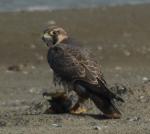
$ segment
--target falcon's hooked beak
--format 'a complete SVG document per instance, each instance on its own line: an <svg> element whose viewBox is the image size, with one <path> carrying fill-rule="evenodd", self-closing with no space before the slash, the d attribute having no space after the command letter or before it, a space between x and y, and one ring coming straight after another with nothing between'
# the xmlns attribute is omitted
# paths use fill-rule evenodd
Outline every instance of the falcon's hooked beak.
<svg viewBox="0 0 150 134"><path fill-rule="evenodd" d="M48 47L51 45L53 45L53 40L52 36L47 33L44 33L43 37L42 35L42 40L45 42Z"/></svg>

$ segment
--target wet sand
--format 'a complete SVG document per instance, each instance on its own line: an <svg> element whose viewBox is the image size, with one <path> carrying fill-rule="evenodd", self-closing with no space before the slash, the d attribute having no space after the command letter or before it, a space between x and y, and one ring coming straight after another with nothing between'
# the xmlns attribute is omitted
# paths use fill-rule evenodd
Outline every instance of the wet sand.
<svg viewBox="0 0 150 134"><path fill-rule="evenodd" d="M149 113L150 109L149 105L150 103L150 61L150 26L149 28L150 20L150 5L137 5L136 6L102 7L94 9L69 10L65 10L46 12L18 12L0 13L0 66L0 133L4 134L37 133L53 133L68 133L66 134L84 133L88 134L93 133L110 133L115 134L117 133L150 134L150 117ZM47 48L41 40L40 38L42 31L48 23L53 23L55 21L59 25L65 28L72 37L82 42L83 45L91 50L95 55L102 68L105 78L109 85L112 86L116 83L127 86L127 92L122 95L126 102L122 105L119 105L123 115L121 119L117 120L103 120L98 116L100 112L93 105L93 109L84 115L78 116L68 114L52 115L43 114L43 112L46 108L45 101L42 97L42 92L47 91L54 91L56 90L52 84L52 80L51 77L52 73L47 64L46 59ZM9 68L13 66L18 68L16 70Z"/></svg>

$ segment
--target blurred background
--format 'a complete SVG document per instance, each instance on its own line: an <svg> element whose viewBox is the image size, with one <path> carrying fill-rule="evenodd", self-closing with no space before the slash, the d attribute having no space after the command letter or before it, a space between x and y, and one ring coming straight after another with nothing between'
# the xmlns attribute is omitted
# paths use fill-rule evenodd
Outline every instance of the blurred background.
<svg viewBox="0 0 150 134"><path fill-rule="evenodd" d="M102 66L102 70L104 74L105 78L109 85L117 83L132 87L141 86L150 80L150 4L150 0L58 0L0 0L0 75L0 117L3 117L4 113L12 110L22 109L36 101L41 101L43 91L56 91L52 83L52 72L49 67L46 60L47 50L48 49L41 39L41 34L47 25L55 24L64 28L69 34L72 37L89 49L95 56L98 61ZM7 121L13 126L17 120ZM136 113L126 110L129 116ZM31 123L31 127L34 123L30 120L25 117Z"/></svg>
<svg viewBox="0 0 150 134"><path fill-rule="evenodd" d="M150 0L80 0L82 1L74 0L63 0L59 1L51 0L0 0L0 28L1 26L0 35L0 62L1 66L9 66L18 65L24 66L30 64L34 66L36 71L38 66L40 69L42 66L48 67L46 59L47 48L41 40L41 34L47 25L55 24L64 27L69 34L74 38L82 42L82 44L94 51L98 60L102 66L105 75L109 82L112 83L119 81L133 83L138 83L144 80L147 80L149 76L148 72L150 61L150 37L149 39L150 31L150 23L149 4ZM50 69L47 68L43 70L46 72ZM50 75L46 73L47 78ZM6 77L6 78L8 82L8 77Z"/></svg>
<svg viewBox="0 0 150 134"><path fill-rule="evenodd" d="M96 7L104 5L111 6L119 5L130 4L130 5L133 4L133 5L137 4L146 3L150 3L150 0L62 0L58 1L52 0L1 0L0 3L0 11L17 11L26 10L30 11L37 10L47 10L64 9L81 8L89 8Z"/></svg>

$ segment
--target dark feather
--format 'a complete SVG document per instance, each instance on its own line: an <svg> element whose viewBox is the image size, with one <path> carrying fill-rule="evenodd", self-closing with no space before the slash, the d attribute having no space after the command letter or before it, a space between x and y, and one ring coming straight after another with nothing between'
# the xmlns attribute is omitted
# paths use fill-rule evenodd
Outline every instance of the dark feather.
<svg viewBox="0 0 150 134"><path fill-rule="evenodd" d="M113 99L120 100L118 101L123 101L123 99L117 96L108 89L105 81L102 74L99 66L95 60L91 56L88 51L82 49L82 51L81 52L80 47L75 47L74 45L68 44L63 44L61 43L49 48L47 59L48 57L48 62L50 66L53 70L55 74L59 77L61 81L67 83L68 85L72 85L72 89L76 91L78 95L82 96L83 97L87 97L91 98L97 107L103 112L107 114L111 114L109 113L114 112L120 114L119 110L117 109L113 103ZM82 86L82 89L79 87Z"/></svg>

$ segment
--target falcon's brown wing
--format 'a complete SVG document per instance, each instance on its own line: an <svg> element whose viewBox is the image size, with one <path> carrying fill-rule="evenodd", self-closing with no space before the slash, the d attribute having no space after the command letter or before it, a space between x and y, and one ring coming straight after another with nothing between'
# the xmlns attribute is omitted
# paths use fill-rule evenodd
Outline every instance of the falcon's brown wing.
<svg viewBox="0 0 150 134"><path fill-rule="evenodd" d="M78 78L83 80L91 84L96 84L94 85L98 84L98 80L96 79L102 79L102 80L105 84L105 81L103 81L103 76L101 72L100 67L99 65L91 55L89 51L83 48L82 49L81 51L79 48L70 47L66 47L68 48L66 50L68 54L77 60L80 67L84 68L84 78L83 75L78 77Z"/></svg>
<svg viewBox="0 0 150 134"><path fill-rule="evenodd" d="M50 48L48 54L48 61L51 67L54 71L54 72L60 76L63 80L72 82L79 81L83 84L93 88L90 88L91 92L98 94L105 97L106 98L111 99L115 98L116 99L121 100L121 98L117 96L108 89L106 84L103 78L98 65L94 59L91 59L91 58L88 53L88 52L81 51L80 49L67 44L59 44L52 47Z"/></svg>
<svg viewBox="0 0 150 134"><path fill-rule="evenodd" d="M79 74L79 76L74 78L76 78L76 81L81 81L85 84L92 87L91 90L97 94L101 94L100 95L105 97L109 99L113 99L114 98L118 100L123 101L120 97L117 96L108 89L107 86L106 82L103 77L103 75L100 69L100 65L97 62L93 56L94 55L91 55L89 51L85 49L86 50L82 49L82 51L76 48L68 47L67 46L66 52L68 53L74 58L78 61L78 67L83 69L82 75ZM96 88L93 88L94 87Z"/></svg>

